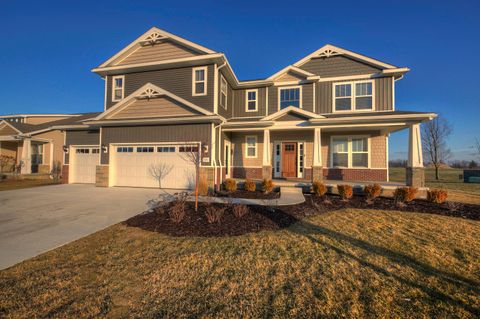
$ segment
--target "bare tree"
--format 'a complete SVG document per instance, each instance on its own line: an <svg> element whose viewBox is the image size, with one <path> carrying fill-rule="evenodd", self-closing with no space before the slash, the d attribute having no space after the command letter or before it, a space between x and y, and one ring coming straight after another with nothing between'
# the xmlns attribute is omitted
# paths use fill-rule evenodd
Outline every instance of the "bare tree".
<svg viewBox="0 0 480 319"><path fill-rule="evenodd" d="M448 121L444 118L437 117L433 120L422 125L422 137L423 151L435 168L435 176L436 180L439 180L439 169L441 164L446 162L451 156L451 152L447 145L447 139L452 132L452 128Z"/></svg>
<svg viewBox="0 0 480 319"><path fill-rule="evenodd" d="M195 169L195 212L198 212L198 202L199 192L200 166L202 158L201 154L202 152L201 146L203 145L202 143L195 145L190 145L180 146L184 148L182 154L184 154L184 159L194 165Z"/></svg>
<svg viewBox="0 0 480 319"><path fill-rule="evenodd" d="M50 174L53 179L55 183L59 182L62 171L62 167L60 161L55 161L51 170Z"/></svg>
<svg viewBox="0 0 480 319"><path fill-rule="evenodd" d="M0 155L0 172L4 172L4 170L5 168L10 166L12 169L15 163L15 158L11 156L4 155Z"/></svg>
<svg viewBox="0 0 480 319"><path fill-rule="evenodd" d="M165 177L169 175L173 168L173 165L165 163L155 163L150 165L149 169L149 173L151 177L157 181L159 185L159 188L162 188L162 181Z"/></svg>

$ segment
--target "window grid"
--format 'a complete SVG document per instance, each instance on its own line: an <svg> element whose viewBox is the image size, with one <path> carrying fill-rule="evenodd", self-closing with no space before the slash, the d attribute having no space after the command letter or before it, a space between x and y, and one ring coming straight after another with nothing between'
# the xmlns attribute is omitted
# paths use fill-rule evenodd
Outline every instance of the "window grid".
<svg viewBox="0 0 480 319"><path fill-rule="evenodd" d="M334 112L344 112L360 110L364 111L373 110L374 108L374 104L373 89L374 91L373 81L368 81L344 82L338 83L334 83L334 88L333 92L334 96L333 103Z"/></svg>
<svg viewBox="0 0 480 319"><path fill-rule="evenodd" d="M248 112L252 112L257 111L258 101L257 97L258 95L258 90L247 90L246 93L246 111Z"/></svg>
<svg viewBox="0 0 480 319"><path fill-rule="evenodd" d="M220 104L223 108L227 109L227 102L228 92L227 83L224 77L222 75L221 77L220 89L221 93L220 100Z"/></svg>
<svg viewBox="0 0 480 319"><path fill-rule="evenodd" d="M246 136L246 140L245 138L246 143L245 148L246 146L246 157L249 158L256 158L257 156L257 136Z"/></svg>
<svg viewBox="0 0 480 319"><path fill-rule="evenodd" d="M301 91L299 87L295 87L297 88L281 88L280 91L280 109L282 109L286 108L290 106L293 106L301 108Z"/></svg>
<svg viewBox="0 0 480 319"><path fill-rule="evenodd" d="M193 77L192 91L192 95L195 96L199 96L206 95L207 93L207 69L206 67L203 67L199 68L194 68L192 77Z"/></svg>
<svg viewBox="0 0 480 319"><path fill-rule="evenodd" d="M112 95L112 100L113 102L122 100L124 97L124 76L114 76L112 79L112 86L113 86L112 91L113 97Z"/></svg>
<svg viewBox="0 0 480 319"><path fill-rule="evenodd" d="M336 137L332 138L331 143L332 150L331 159L331 166L334 167L357 168L369 168L369 137L349 137Z"/></svg>

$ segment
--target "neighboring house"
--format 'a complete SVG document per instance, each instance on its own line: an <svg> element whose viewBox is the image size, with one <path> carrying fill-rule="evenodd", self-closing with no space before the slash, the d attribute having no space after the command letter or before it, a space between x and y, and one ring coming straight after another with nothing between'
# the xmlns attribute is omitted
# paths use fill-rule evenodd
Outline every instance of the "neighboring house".
<svg viewBox="0 0 480 319"><path fill-rule="evenodd" d="M32 114L0 116L0 155L12 156L15 160L15 165L21 168L20 174L28 174L32 173L49 174L55 162L64 163L64 153L63 146L65 143L65 132L61 130L61 126L66 125L72 125L96 116L100 113L88 113L86 114ZM4 172L11 172L14 167L4 167Z"/></svg>
<svg viewBox="0 0 480 319"><path fill-rule="evenodd" d="M302 59L261 80L242 81L238 80L225 55L159 29L152 28L112 57L93 70L105 80L104 112L80 125L66 126L64 177L69 183L88 182L101 186L155 187L157 183L149 174L150 167L164 162L172 170L162 183L165 188L192 188L194 166L185 156L192 151L201 153L201 175L211 186L218 185L226 178L279 178L306 181L329 179L351 181L388 181L388 139L392 132L409 129L409 166L407 170L407 184L423 187L424 181L419 124L435 117L434 113L396 111L395 102L395 85L409 70L331 45L326 45Z"/></svg>

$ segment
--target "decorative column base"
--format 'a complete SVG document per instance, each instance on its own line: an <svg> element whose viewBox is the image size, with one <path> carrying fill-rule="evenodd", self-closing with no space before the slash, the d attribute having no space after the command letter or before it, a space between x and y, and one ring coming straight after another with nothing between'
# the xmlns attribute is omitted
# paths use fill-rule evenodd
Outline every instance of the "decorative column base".
<svg viewBox="0 0 480 319"><path fill-rule="evenodd" d="M313 166L312 169L312 181L322 181L324 180L323 171L323 167L321 166Z"/></svg>
<svg viewBox="0 0 480 319"><path fill-rule="evenodd" d="M425 175L424 168L420 167L407 167L406 170L406 182L407 186L415 187L416 188L425 187Z"/></svg>
<svg viewBox="0 0 480 319"><path fill-rule="evenodd" d="M210 190L213 190L215 187L215 168L211 167L200 167L199 170L199 182L203 180L206 181L207 184ZM193 187L195 186L194 184Z"/></svg>
<svg viewBox="0 0 480 319"><path fill-rule="evenodd" d="M38 167L38 173L41 174L50 174L50 165L48 164L39 164Z"/></svg>
<svg viewBox="0 0 480 319"><path fill-rule="evenodd" d="M108 187L109 185L109 166L107 165L97 165L96 168L96 179L95 186L98 187Z"/></svg>
<svg viewBox="0 0 480 319"><path fill-rule="evenodd" d="M272 166L262 166L262 178L265 179L272 179Z"/></svg>

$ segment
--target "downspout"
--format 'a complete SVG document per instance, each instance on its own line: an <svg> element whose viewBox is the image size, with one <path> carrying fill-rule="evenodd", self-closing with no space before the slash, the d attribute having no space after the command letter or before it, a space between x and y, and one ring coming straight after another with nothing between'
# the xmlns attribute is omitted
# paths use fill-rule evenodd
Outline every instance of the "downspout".
<svg viewBox="0 0 480 319"><path fill-rule="evenodd" d="M220 159L220 156L222 150L220 147L221 145L221 127L224 123L223 119L222 121L219 125L215 126L214 127L214 135L215 133L215 129L220 128L218 136L218 142L217 142L220 146L217 148L216 144L214 147L218 149L218 151L217 155L213 158L214 168L215 168L214 173L214 177L216 183L217 180L217 165L220 167L220 185L223 181L223 170L222 161L220 160L218 162L220 163L217 163L217 157ZM215 81L215 88L217 88L214 93L215 95L214 100L216 105L214 107L218 115L218 73L220 69L226 66L226 62L223 63L223 64L218 67L217 66Z"/></svg>

